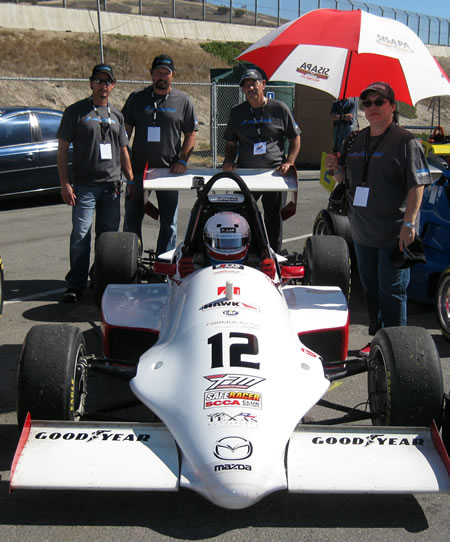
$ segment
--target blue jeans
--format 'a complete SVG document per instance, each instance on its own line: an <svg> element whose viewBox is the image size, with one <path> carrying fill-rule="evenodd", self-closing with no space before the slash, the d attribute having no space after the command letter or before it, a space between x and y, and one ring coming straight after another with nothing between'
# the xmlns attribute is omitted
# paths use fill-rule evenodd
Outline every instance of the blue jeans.
<svg viewBox="0 0 450 542"><path fill-rule="evenodd" d="M402 326L407 325L407 289L410 278L410 269L398 269L391 263L390 254L393 247L387 248L377 248L364 246L354 243L360 278L362 286L366 299L369 317L369 334L374 335L381 327Z"/></svg>
<svg viewBox="0 0 450 542"><path fill-rule="evenodd" d="M177 222L178 214L178 191L156 191L159 213L160 227L156 249L156 254L158 255L173 249L176 247ZM124 231L136 233L142 241L142 223L144 215L144 201L143 186L137 183L132 198L127 197L125 203Z"/></svg>
<svg viewBox="0 0 450 542"><path fill-rule="evenodd" d="M95 211L95 227L96 243L101 233L109 231L118 231L120 224L120 193L116 188L116 183L103 183L95 186L78 185L74 187L76 198L76 203L72 210L72 232L70 238L70 270L66 276L67 287L81 290L86 287L88 278L90 260L91 234L94 213Z"/></svg>
<svg viewBox="0 0 450 542"><path fill-rule="evenodd" d="M333 126L333 150L339 150L343 142L353 130L352 124L338 124Z"/></svg>

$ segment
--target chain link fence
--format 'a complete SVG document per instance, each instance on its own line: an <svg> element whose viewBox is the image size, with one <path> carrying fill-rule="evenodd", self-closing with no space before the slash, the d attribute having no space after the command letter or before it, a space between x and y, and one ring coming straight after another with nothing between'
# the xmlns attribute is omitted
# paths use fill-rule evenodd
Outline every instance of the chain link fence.
<svg viewBox="0 0 450 542"><path fill-rule="evenodd" d="M323 8L346 10L360 9L373 14L398 20L411 28L427 44L450 46L450 20L445 17L435 17L406 10L392 8L381 5L351 0L202 0L44 0L14 0L14 3L81 9L99 10L137 15L174 18L248 25L275 27L294 19L314 9Z"/></svg>

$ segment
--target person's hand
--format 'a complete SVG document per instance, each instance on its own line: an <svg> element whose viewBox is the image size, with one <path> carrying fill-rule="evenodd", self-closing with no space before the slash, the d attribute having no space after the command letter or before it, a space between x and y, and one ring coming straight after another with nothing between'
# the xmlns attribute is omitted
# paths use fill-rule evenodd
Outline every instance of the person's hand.
<svg viewBox="0 0 450 542"><path fill-rule="evenodd" d="M325 164L328 171L333 175L336 170L337 170L338 166L338 162L340 155L339 151L336 153L328 153L326 156Z"/></svg>
<svg viewBox="0 0 450 542"><path fill-rule="evenodd" d="M412 244L415 238L415 228L410 228L404 225L403 224L400 231L399 242L399 248L402 253L403 249L407 247L411 244Z"/></svg>
<svg viewBox="0 0 450 542"><path fill-rule="evenodd" d="M182 174L186 171L187 167L187 166L184 162L180 161L178 161L176 162L170 166L170 169L171 173L176 174Z"/></svg>
<svg viewBox="0 0 450 542"><path fill-rule="evenodd" d="M232 162L224 162L222 168L225 171L232 172L234 169L234 163Z"/></svg>
<svg viewBox="0 0 450 542"><path fill-rule="evenodd" d="M276 171L278 171L282 176L286 176L290 169L293 164L286 162L284 162L278 167Z"/></svg>
<svg viewBox="0 0 450 542"><path fill-rule="evenodd" d="M136 190L135 181L133 180L127 182L126 195L127 199L132 199L134 196L136 192Z"/></svg>
<svg viewBox="0 0 450 542"><path fill-rule="evenodd" d="M76 196L72 187L70 183L65 183L61 185L61 196L64 202L65 203L70 206L75 206L76 200Z"/></svg>

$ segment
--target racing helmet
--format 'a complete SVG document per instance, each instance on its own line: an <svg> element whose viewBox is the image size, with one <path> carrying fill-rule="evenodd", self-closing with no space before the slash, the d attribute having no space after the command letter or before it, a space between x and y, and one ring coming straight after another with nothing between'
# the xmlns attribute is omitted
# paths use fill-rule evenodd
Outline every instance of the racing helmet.
<svg viewBox="0 0 450 542"><path fill-rule="evenodd" d="M250 227L246 219L237 213L231 212L219 212L208 219L205 225L203 235L204 240L210 260L213 264L226 262L233 263L242 263L246 258L251 237Z"/></svg>

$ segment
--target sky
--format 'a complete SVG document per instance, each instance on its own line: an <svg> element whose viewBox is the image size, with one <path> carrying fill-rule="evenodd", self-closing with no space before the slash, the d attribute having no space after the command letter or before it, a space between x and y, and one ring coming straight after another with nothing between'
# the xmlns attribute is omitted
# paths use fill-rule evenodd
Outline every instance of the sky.
<svg viewBox="0 0 450 542"><path fill-rule="evenodd" d="M401 9L434 16L446 19L450 19L450 0L433 0L429 1L421 0L379 0L373 3L377 5Z"/></svg>
<svg viewBox="0 0 450 542"><path fill-rule="evenodd" d="M269 13L276 16L278 2L280 6L281 12L287 14L287 19L296 18L298 15L298 8L300 7L302 14L318 7L336 9L336 1L338 5L337 9L346 9L352 1L346 0L257 0L258 10L263 13ZM420 13L446 19L450 19L450 0L367 0L366 3L370 5L370 11L375 14L380 14L372 9L378 6L396 8L410 12ZM253 11L256 0L232 0L234 7L244 6ZM227 5L229 4L229 0L212 0L212 3ZM364 3L360 0L353 0L355 4Z"/></svg>

